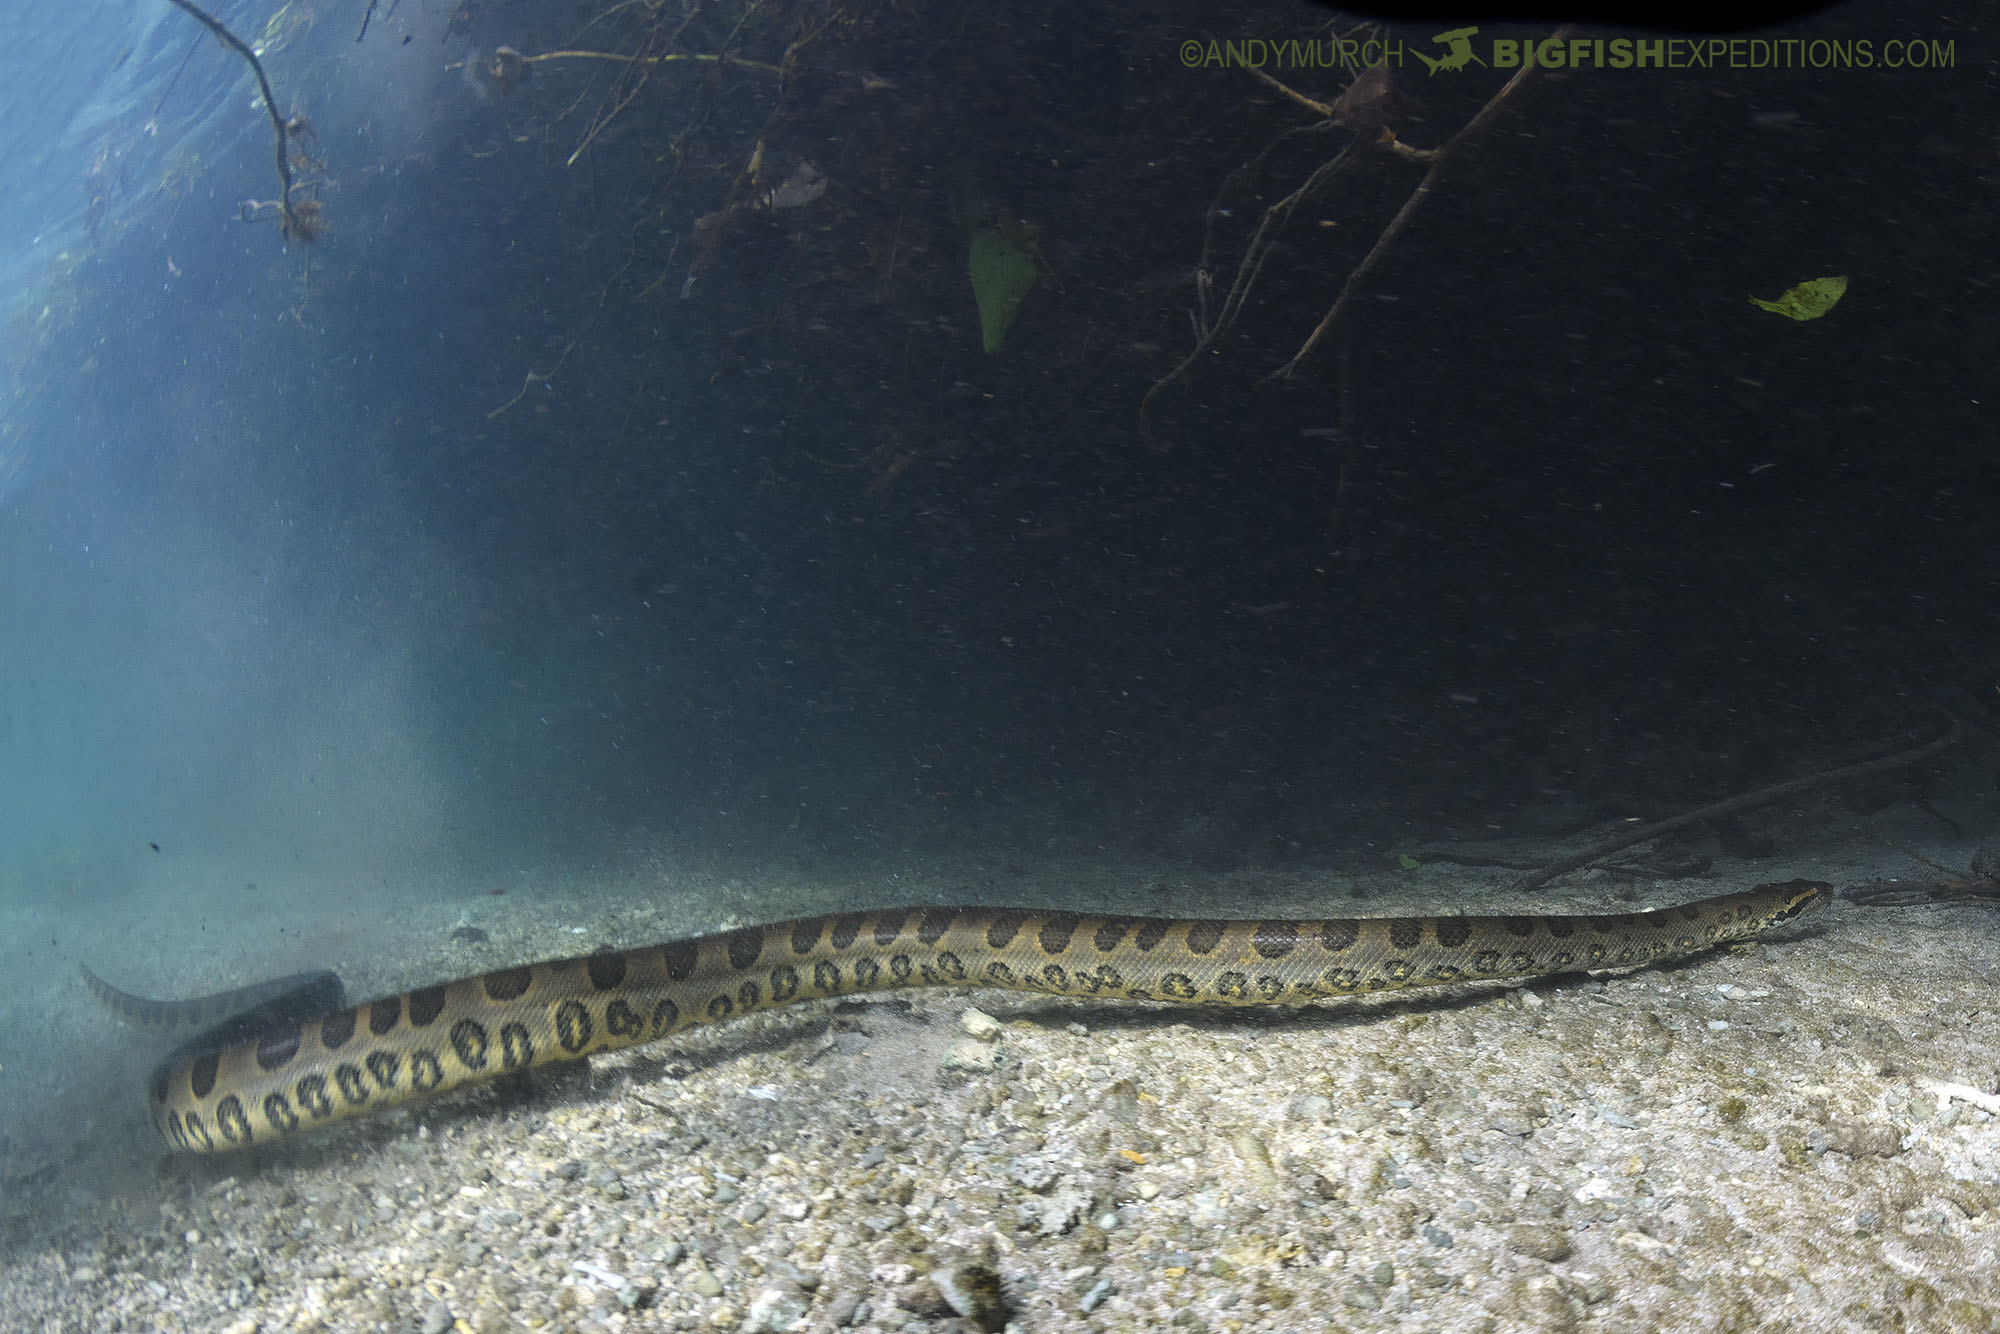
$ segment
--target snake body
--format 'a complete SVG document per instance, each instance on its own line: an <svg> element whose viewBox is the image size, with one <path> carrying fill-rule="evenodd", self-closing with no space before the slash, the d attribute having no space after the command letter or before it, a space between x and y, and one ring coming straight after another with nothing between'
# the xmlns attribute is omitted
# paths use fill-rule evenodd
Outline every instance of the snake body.
<svg viewBox="0 0 2000 1334"><path fill-rule="evenodd" d="M1658 910L1630 914L1402 917L1302 921L1141 918L990 908L925 908L811 917L655 946L511 967L269 1027L256 1037L189 1047L156 1070L150 1084L154 1124L173 1148L200 1154L238 1148L538 1065L617 1049L804 1000L918 986L982 987L1208 1006L1287 1004L1408 987L1636 966L1758 935L1823 907L1831 888L1803 879Z"/></svg>

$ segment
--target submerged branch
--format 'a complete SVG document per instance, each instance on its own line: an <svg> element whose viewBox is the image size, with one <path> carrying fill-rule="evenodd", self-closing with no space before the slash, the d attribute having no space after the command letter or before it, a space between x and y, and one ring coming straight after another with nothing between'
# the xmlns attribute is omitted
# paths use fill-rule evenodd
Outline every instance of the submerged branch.
<svg viewBox="0 0 2000 1334"><path fill-rule="evenodd" d="M305 129L303 119L289 124L278 111L273 93L262 64L253 50L217 19L189 0L167 0L203 24L226 46L238 53L250 66L256 78L263 102L274 131L276 167L281 181L281 191L277 201L283 236L307 243L315 240L325 227L317 200L292 200L294 181L289 159L289 141L292 135Z"/></svg>
<svg viewBox="0 0 2000 1334"><path fill-rule="evenodd" d="M1953 716L1945 733L1923 745L1869 761L1853 764L1766 787L1649 824L1629 828L1578 853L1563 857L1514 883L1514 890L1534 890L1559 875L1581 868L1613 852L1645 842L1675 830L1769 804L1809 790L1917 763L1958 744L1965 737L1961 723Z"/></svg>
<svg viewBox="0 0 2000 1334"><path fill-rule="evenodd" d="M1427 196L1453 151L1486 127L1501 106L1539 66L1537 62L1524 64L1459 132L1439 148L1428 154L1406 154L1416 160L1429 161L1428 171L1358 265L1350 272L1337 298L1307 338L1286 363L1265 377L1265 381L1294 378L1301 364L1319 344L1352 299L1362 279L1372 270ZM1548 40L1561 41L1571 29L1562 26Z"/></svg>

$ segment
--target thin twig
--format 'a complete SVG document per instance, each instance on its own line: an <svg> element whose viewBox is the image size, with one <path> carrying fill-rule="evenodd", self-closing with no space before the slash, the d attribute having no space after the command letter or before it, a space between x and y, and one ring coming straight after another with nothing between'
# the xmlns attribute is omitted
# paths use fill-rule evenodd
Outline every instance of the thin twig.
<svg viewBox="0 0 2000 1334"><path fill-rule="evenodd" d="M1293 89L1262 70L1252 67L1247 70L1253 76L1276 90L1284 96L1324 117L1331 118L1335 113L1335 108L1328 104L1317 101Z"/></svg>
<svg viewBox="0 0 2000 1334"><path fill-rule="evenodd" d="M1142 418L1153 400L1161 391L1181 378L1235 324L1278 237L1294 209L1356 156L1359 142L1351 142L1334 157L1320 164L1300 186L1265 210L1241 258L1228 293L1213 320L1207 317L1204 292L1202 313L1196 319L1196 344L1183 360L1151 386L1140 402ZM1207 244L1205 239L1203 267L1197 272L1207 275Z"/></svg>
<svg viewBox="0 0 2000 1334"><path fill-rule="evenodd" d="M533 64L558 60L594 60L621 63L626 65L651 67L666 63L687 62L722 64L776 74L784 72L777 66L724 53L719 54L683 52L654 55L641 55L585 50L559 50L523 57L524 63Z"/></svg>
<svg viewBox="0 0 2000 1334"><path fill-rule="evenodd" d="M1583 867L1606 855L1685 827L1768 804L1819 787L1917 763L1957 745L1965 736L1962 725L1955 716L1945 733L1920 747L1875 759L1780 783L1715 803L1660 821L1631 828L1573 855L1561 858L1516 882L1513 888L1522 891L1535 889L1558 876Z"/></svg>
<svg viewBox="0 0 2000 1334"><path fill-rule="evenodd" d="M1526 63L1508 81L1463 128L1428 159L1431 166L1400 210L1385 228L1369 252L1347 278L1337 298L1310 335L1288 361L1261 381L1294 378L1302 362L1317 346L1352 299L1362 279L1373 269L1429 192L1454 150L1481 131L1537 66ZM1572 30L1566 26L1557 29L1549 40L1560 41Z"/></svg>

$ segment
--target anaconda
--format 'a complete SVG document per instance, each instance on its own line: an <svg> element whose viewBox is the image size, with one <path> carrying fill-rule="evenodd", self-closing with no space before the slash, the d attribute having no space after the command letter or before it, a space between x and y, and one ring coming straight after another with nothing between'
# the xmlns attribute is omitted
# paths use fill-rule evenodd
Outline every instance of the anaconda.
<svg viewBox="0 0 2000 1334"><path fill-rule="evenodd" d="M184 1049L153 1073L150 1108L159 1132L177 1149L203 1154L246 1146L535 1066L661 1039L694 1027L810 999L919 986L983 987L1202 1006L1282 1005L1410 987L1638 966L1766 933L1824 906L1833 893L1825 883L1798 880L1652 911L1620 914L1345 918L1308 921L1144 918L991 908L920 908L802 918L658 945L506 968L303 1019L294 1015L247 1039L235 1033ZM215 1009L214 1001L149 1002L97 983L114 1005L137 1016L171 1017L180 1005ZM270 1003L269 986L245 992Z"/></svg>

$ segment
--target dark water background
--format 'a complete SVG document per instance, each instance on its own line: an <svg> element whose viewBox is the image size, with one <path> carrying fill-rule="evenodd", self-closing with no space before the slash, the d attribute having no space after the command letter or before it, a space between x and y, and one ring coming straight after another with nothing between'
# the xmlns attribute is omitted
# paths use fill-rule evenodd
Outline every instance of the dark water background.
<svg viewBox="0 0 2000 1334"><path fill-rule="evenodd" d="M139 894L151 857L457 867L469 876L621 862L667 846L744 859L898 859L936 849L1127 850L1207 869L1339 861L1452 834L1528 833L1672 811L1931 732L1943 707L1992 720L1999 624L1994 425L2000 102L1992 25L1895 4L1816 18L1801 33L1953 43L1953 69L1544 71L1454 161L1298 379L1260 384L1312 327L1424 170L1371 150L1292 216L1233 332L1141 413L1147 389L1186 355L1206 218L1223 289L1261 212L1350 139L1240 70L1184 68L1183 39L1315 34L1329 17L1288 6L704 6L652 28L578 4L483 3L466 23L407 0L355 41L365 5L323 5L266 50L279 100L317 128L330 232L308 250L237 214L274 189L269 134L240 63L179 14L145 27L99 115L19 174L49 219L16 247L3 450L18 461L0 517L0 854L9 896ZM967 213L1033 228L1046 269L999 354L984 354L966 268ZM1412 146L1442 143L1501 86L1504 70L1430 76L1409 59L1392 124ZM544 61L506 98L460 69L504 42L520 49L736 55L790 71L663 61L636 89L614 61ZM830 182L813 204L697 225L803 162ZM1830 273L1852 281L1830 317L1794 324L1747 302ZM1347 75L1279 70L1300 92L1330 101ZM218 7L247 36L273 9ZM745 170L759 141L774 174L753 185Z"/></svg>

